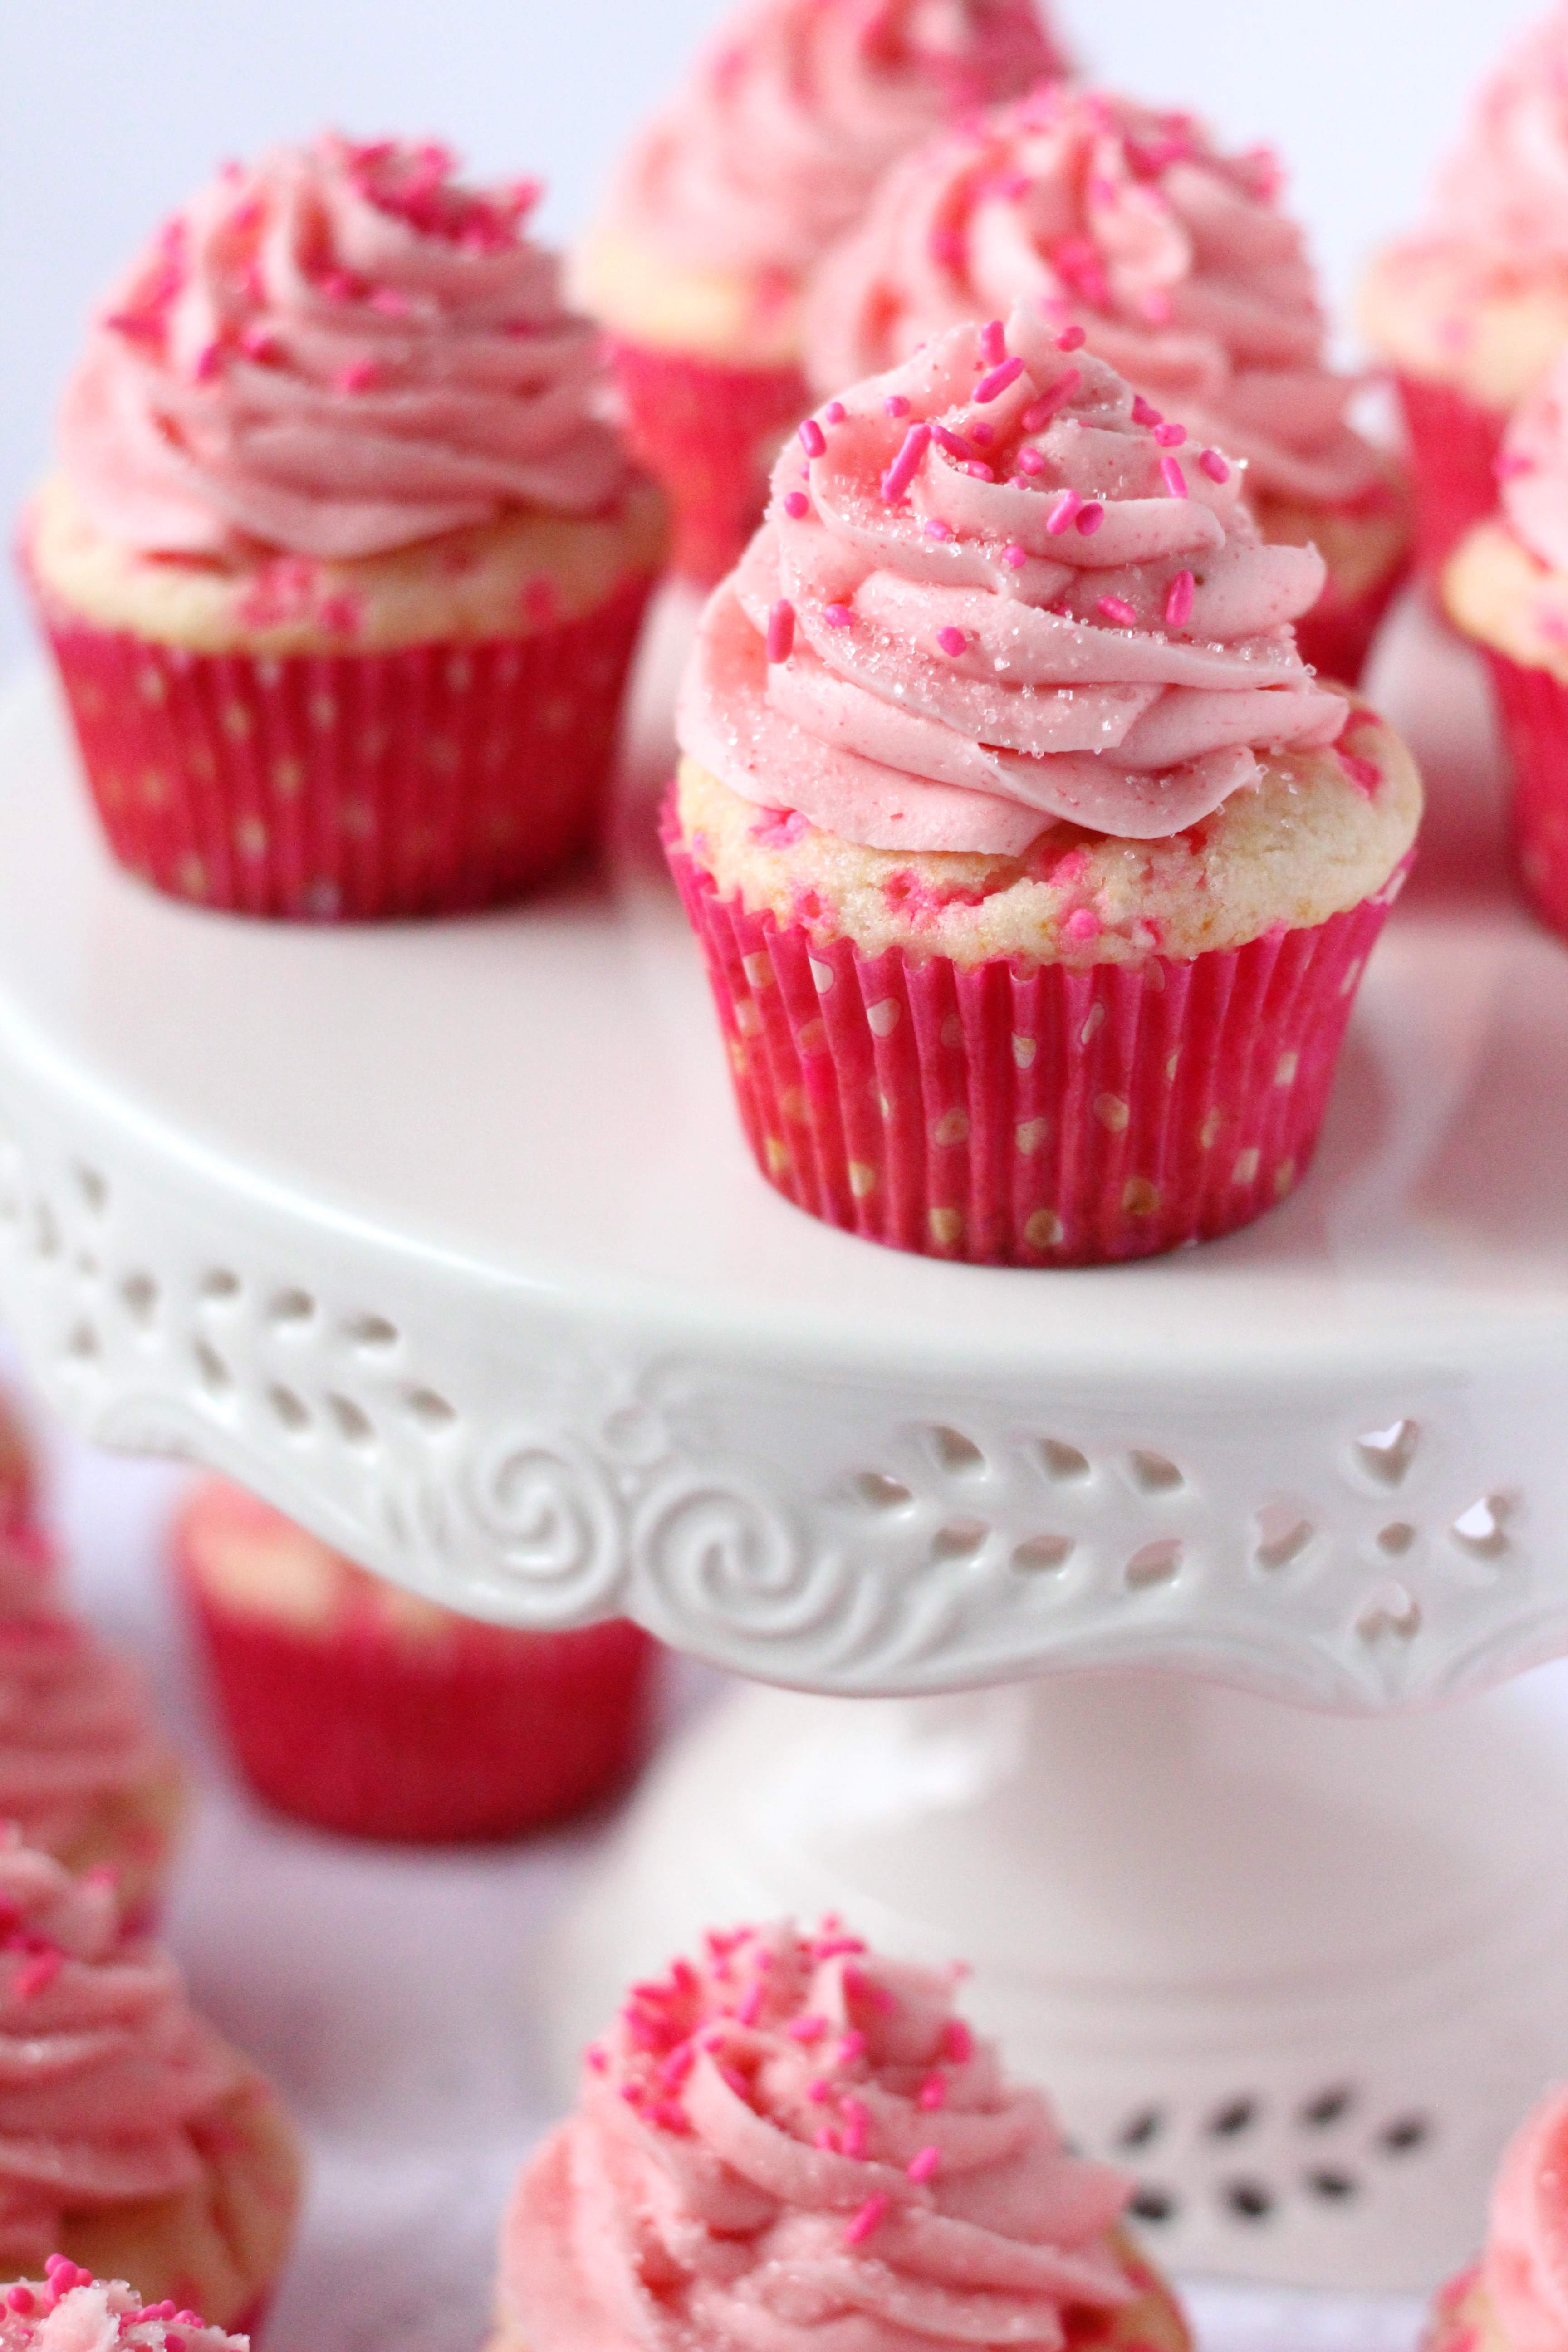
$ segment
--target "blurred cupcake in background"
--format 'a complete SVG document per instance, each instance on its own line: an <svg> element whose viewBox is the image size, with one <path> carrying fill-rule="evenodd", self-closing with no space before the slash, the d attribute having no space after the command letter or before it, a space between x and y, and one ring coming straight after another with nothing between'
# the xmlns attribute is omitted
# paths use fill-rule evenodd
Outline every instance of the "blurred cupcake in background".
<svg viewBox="0 0 1568 2352"><path fill-rule="evenodd" d="M376 1839L437 1843L510 1837L568 1816L625 1783L646 1746L657 1644L624 1620L564 1633L519 1633L463 1617L366 1572L268 1506L221 1480L207 1480L188 1499L175 1530L176 1571L212 1671L223 1720L243 1772L256 1792L281 1811L325 1828Z"/></svg>
<svg viewBox="0 0 1568 2352"><path fill-rule="evenodd" d="M971 1262L1049 1266L1128 1259L1231 1232L1289 1193L1312 1153L1355 989L1406 866L1422 801L1409 753L1371 713L1315 683L1290 626L1321 595L1324 565L1313 549L1262 542L1228 457L1205 464L1141 419L1131 388L1029 303L1003 322L950 330L899 369L844 392L779 458L768 521L705 613L680 701L682 761L666 839L688 913L704 950L744 1129L763 1174L798 1207L870 1240Z"/></svg>
<svg viewBox="0 0 1568 2352"><path fill-rule="evenodd" d="M159 1727L142 1675L63 1606L49 1541L30 1524L0 1530L0 1821L15 1823L29 1843L55 1856L74 1874L94 1869L114 1884L123 1913L133 1924L150 1917L161 1898L185 1809L185 1775Z"/></svg>
<svg viewBox="0 0 1568 2352"><path fill-rule="evenodd" d="M1536 387L1568 339L1568 5L1559 5L1513 47L1480 93L1462 142L1440 177L1424 228L1384 252L1368 275L1359 305L1363 330L1371 345L1394 372L1409 430L1417 507L1417 555L1424 571L1434 575L1467 528L1490 512L1497 498L1493 469L1509 413Z"/></svg>
<svg viewBox="0 0 1568 2352"><path fill-rule="evenodd" d="M179 1970L162 1947L126 1933L110 1887L73 1878L52 1859L15 1842L0 1843L0 1905L9 1924L0 1937L0 2252L6 2267L37 2277L53 2254L87 2273L127 2281L145 2301L203 2313L219 2328L246 2330L258 2320L289 2250L300 2199L302 2165L295 2133L268 2084L189 2008Z"/></svg>
<svg viewBox="0 0 1568 2352"><path fill-rule="evenodd" d="M1568 2341L1568 2090L1559 2086L1547 2095L1522 2126L1504 2156L1493 2189L1485 2252L1480 2261L1447 2284L1438 2294L1421 2352L1558 2352Z"/></svg>
<svg viewBox="0 0 1568 2352"><path fill-rule="evenodd" d="M603 419L596 331L561 305L556 259L528 234L536 186L468 187L445 148L324 138L226 169L164 227L98 315L60 412L60 464L24 519L22 558L65 688L94 801L115 857L160 888L214 908L292 917L370 918L447 913L514 897L572 857L593 837L608 779L622 689L663 543L662 504Z"/></svg>
<svg viewBox="0 0 1568 2352"><path fill-rule="evenodd" d="M1356 383L1327 364L1325 316L1301 230L1279 204L1280 169L1267 151L1224 153L1193 116L1150 109L1112 94L1055 85L943 133L890 168L859 223L819 266L805 305L807 376L818 399L903 362L931 337L963 322L980 323L1031 299L1058 329L1079 329L1086 349L1114 365L1141 396L1139 414L1201 467L1218 447L1245 466L1244 492L1267 541L1318 547L1326 566L1321 599L1294 624L1302 657L1330 677L1357 679L1377 624L1406 567L1410 533L1407 493L1396 461L1370 444L1346 419Z"/></svg>
<svg viewBox="0 0 1568 2352"><path fill-rule="evenodd" d="M1519 409L1505 434L1499 460L1500 511L1470 528L1450 556L1440 577L1444 607L1455 626L1482 647L1491 672L1512 766L1512 814L1519 870L1526 890L1544 920L1568 938L1568 354L1567 348L1542 386Z"/></svg>
<svg viewBox="0 0 1568 2352"><path fill-rule="evenodd" d="M751 0L701 55L684 90L641 135L574 267L574 291L608 330L635 446L667 487L676 509L676 566L697 583L710 585L731 567L763 510L770 466L781 439L808 404L802 372L800 297L805 274L858 215L880 172L895 156L974 106L1019 93L1043 74L1064 69L1062 55L1031 0Z"/></svg>

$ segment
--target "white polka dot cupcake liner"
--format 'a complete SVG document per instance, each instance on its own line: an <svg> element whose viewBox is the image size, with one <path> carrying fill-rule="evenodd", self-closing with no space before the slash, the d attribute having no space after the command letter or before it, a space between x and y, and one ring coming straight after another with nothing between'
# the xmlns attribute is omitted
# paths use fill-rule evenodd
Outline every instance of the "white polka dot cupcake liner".
<svg viewBox="0 0 1568 2352"><path fill-rule="evenodd" d="M1314 928L1276 931L1236 950L1082 966L998 959L972 966L893 950L873 957L721 897L669 819L665 842L688 914L704 951L742 1125L762 1174L784 1197L826 1223L889 1246L965 1262L1047 1267L1127 1261L1220 1236L1252 1222L1292 1192L1305 1174L1318 1137L1355 990L1405 868L1373 898Z"/></svg>
<svg viewBox="0 0 1568 2352"><path fill-rule="evenodd" d="M426 644L384 652L193 653L45 608L42 618L62 681L92 799L113 857L161 892L216 909L279 919L363 920L444 916L517 898L578 856L595 838L608 793L621 700L651 582L639 576L585 615L511 639Z"/></svg>
<svg viewBox="0 0 1568 2352"><path fill-rule="evenodd" d="M1568 938L1568 688L1550 671L1524 667L1489 648L1483 648L1491 674L1511 766L1511 813L1515 862L1524 891L1542 919L1560 934Z"/></svg>

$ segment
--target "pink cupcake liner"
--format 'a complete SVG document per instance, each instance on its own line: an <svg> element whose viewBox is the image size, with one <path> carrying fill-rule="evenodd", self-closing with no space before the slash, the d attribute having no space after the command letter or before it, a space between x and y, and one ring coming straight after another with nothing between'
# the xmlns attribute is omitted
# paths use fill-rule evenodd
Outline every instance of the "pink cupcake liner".
<svg viewBox="0 0 1568 2352"><path fill-rule="evenodd" d="M523 1633L456 1621L449 1638L401 1642L380 1628L352 1623L328 1637L223 1607L183 1558L180 1576L216 1686L226 1729L243 1774L256 1793L283 1814L344 1833L384 1841L433 1843L505 1839L568 1817L624 1784L646 1750L657 1644L626 1620L561 1633Z"/></svg>
<svg viewBox="0 0 1568 2352"><path fill-rule="evenodd" d="M595 836L608 790L620 702L652 579L626 581L593 613L515 639L428 644L386 652L271 655L196 653L95 626L40 598L41 613L71 713L92 797L113 857L163 892L216 908L260 916L353 920L447 915L512 899L581 853Z"/></svg>
<svg viewBox="0 0 1568 2352"><path fill-rule="evenodd" d="M1300 1181L1316 1142L1355 988L1405 870L1371 898L1316 928L1278 931L1236 950L1079 968L996 958L973 967L893 950L871 958L723 897L682 845L673 817L666 817L665 843L687 912L704 950L743 1127L763 1175L795 1205L836 1226L893 1247L974 1263L1060 1267L1138 1258L1228 1233L1262 1214Z"/></svg>
<svg viewBox="0 0 1568 2352"><path fill-rule="evenodd" d="M1548 670L1525 667L1489 648L1486 648L1512 766L1511 805L1516 864L1525 893L1544 922L1568 938L1568 689Z"/></svg>
<svg viewBox="0 0 1568 2352"><path fill-rule="evenodd" d="M733 568L763 516L768 494L769 473L780 443L811 406L808 387L797 368L731 369L683 354L616 340L609 346L634 450L665 487L675 514L674 569L700 586L712 586Z"/></svg>
<svg viewBox="0 0 1568 2352"><path fill-rule="evenodd" d="M1337 595L1331 578L1317 605L1295 623L1295 635L1301 657L1323 677L1353 686L1360 682L1375 635L1394 595L1407 575L1407 562L1403 558L1353 598Z"/></svg>
<svg viewBox="0 0 1568 2352"><path fill-rule="evenodd" d="M1395 381L1409 436L1415 499L1415 567L1425 579L1433 580L1466 530L1495 511L1498 497L1495 467L1507 421L1506 414L1481 406L1450 386L1399 373Z"/></svg>

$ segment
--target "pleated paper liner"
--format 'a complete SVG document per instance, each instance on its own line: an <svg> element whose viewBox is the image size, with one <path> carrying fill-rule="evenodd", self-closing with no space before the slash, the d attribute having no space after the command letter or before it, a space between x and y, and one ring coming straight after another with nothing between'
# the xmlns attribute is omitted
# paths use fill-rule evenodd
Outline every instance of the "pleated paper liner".
<svg viewBox="0 0 1568 2352"><path fill-rule="evenodd" d="M1139 1258L1229 1233L1264 1213L1301 1181L1316 1141L1356 986L1405 869L1370 899L1315 928L1277 931L1232 951L1079 966L997 959L972 967L893 950L872 958L723 898L666 817L666 847L688 914L703 949L742 1124L762 1173L795 1204L840 1229L904 1250L973 1263L1063 1267Z"/></svg>
<svg viewBox="0 0 1568 2352"><path fill-rule="evenodd" d="M590 614L511 639L428 644L390 651L268 655L195 653L94 626L44 601L40 611L64 687L93 799L113 857L161 891L215 908L269 917L353 920L449 915L516 898L581 854L595 837L608 791L620 703L652 580L630 579Z"/></svg>
<svg viewBox="0 0 1568 2352"><path fill-rule="evenodd" d="M1511 762L1511 808L1516 864L1526 894L1543 921L1568 938L1568 689L1549 670L1526 667L1486 647Z"/></svg>
<svg viewBox="0 0 1568 2352"><path fill-rule="evenodd" d="M411 1638L359 1620L318 1633L223 1605L183 1556L179 1574L214 1679L223 1721L246 1780L277 1811L322 1827L371 1839L431 1843L509 1838L570 1816L624 1784L645 1753L657 1644L625 1620L560 1633L513 1633L454 1618L448 1633Z"/></svg>
<svg viewBox="0 0 1568 2352"><path fill-rule="evenodd" d="M712 586L733 568L763 515L771 467L782 441L810 406L809 392L797 368L735 369L651 346L616 339L609 346L632 446L666 489L676 517L672 568L700 586Z"/></svg>
<svg viewBox="0 0 1568 2352"><path fill-rule="evenodd" d="M1507 419L1503 413L1486 408L1447 385L1400 373L1395 380L1411 446L1411 465L1415 498L1415 566L1426 580L1433 581L1458 541L1470 528L1494 512L1498 499L1495 467Z"/></svg>

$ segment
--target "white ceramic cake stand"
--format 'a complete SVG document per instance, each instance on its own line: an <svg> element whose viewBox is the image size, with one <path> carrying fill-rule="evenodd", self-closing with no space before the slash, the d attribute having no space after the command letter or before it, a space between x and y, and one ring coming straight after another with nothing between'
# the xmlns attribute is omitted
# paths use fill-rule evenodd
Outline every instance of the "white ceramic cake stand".
<svg viewBox="0 0 1568 2352"><path fill-rule="evenodd" d="M82 1432L109 1444L189 1454L229 1472L374 1568L460 1608L527 1626L569 1625L623 1609L688 1651L820 1697L747 1696L659 1771L578 1936L574 1986L593 2006L703 1912L837 1903L898 1944L978 1960L975 2008L1055 2089L1081 2138L1135 2165L1153 2243L1182 2265L1366 2286L1423 2284L1471 2244L1498 2143L1545 2075L1568 2068L1568 1754L1531 1687L1477 1696L1568 1645L1568 950L1531 928L1505 889L1473 675L1407 621L1384 697L1428 755L1438 803L1425 859L1369 974L1317 1168L1272 1219L1219 1245L1131 1269L1044 1274L974 1270L883 1253L800 1216L755 1178L738 1136L699 967L649 843L645 753L605 875L508 915L430 927L331 932L228 921L161 902L107 866L43 682L24 684L0 716L0 1303L48 1396Z"/></svg>

